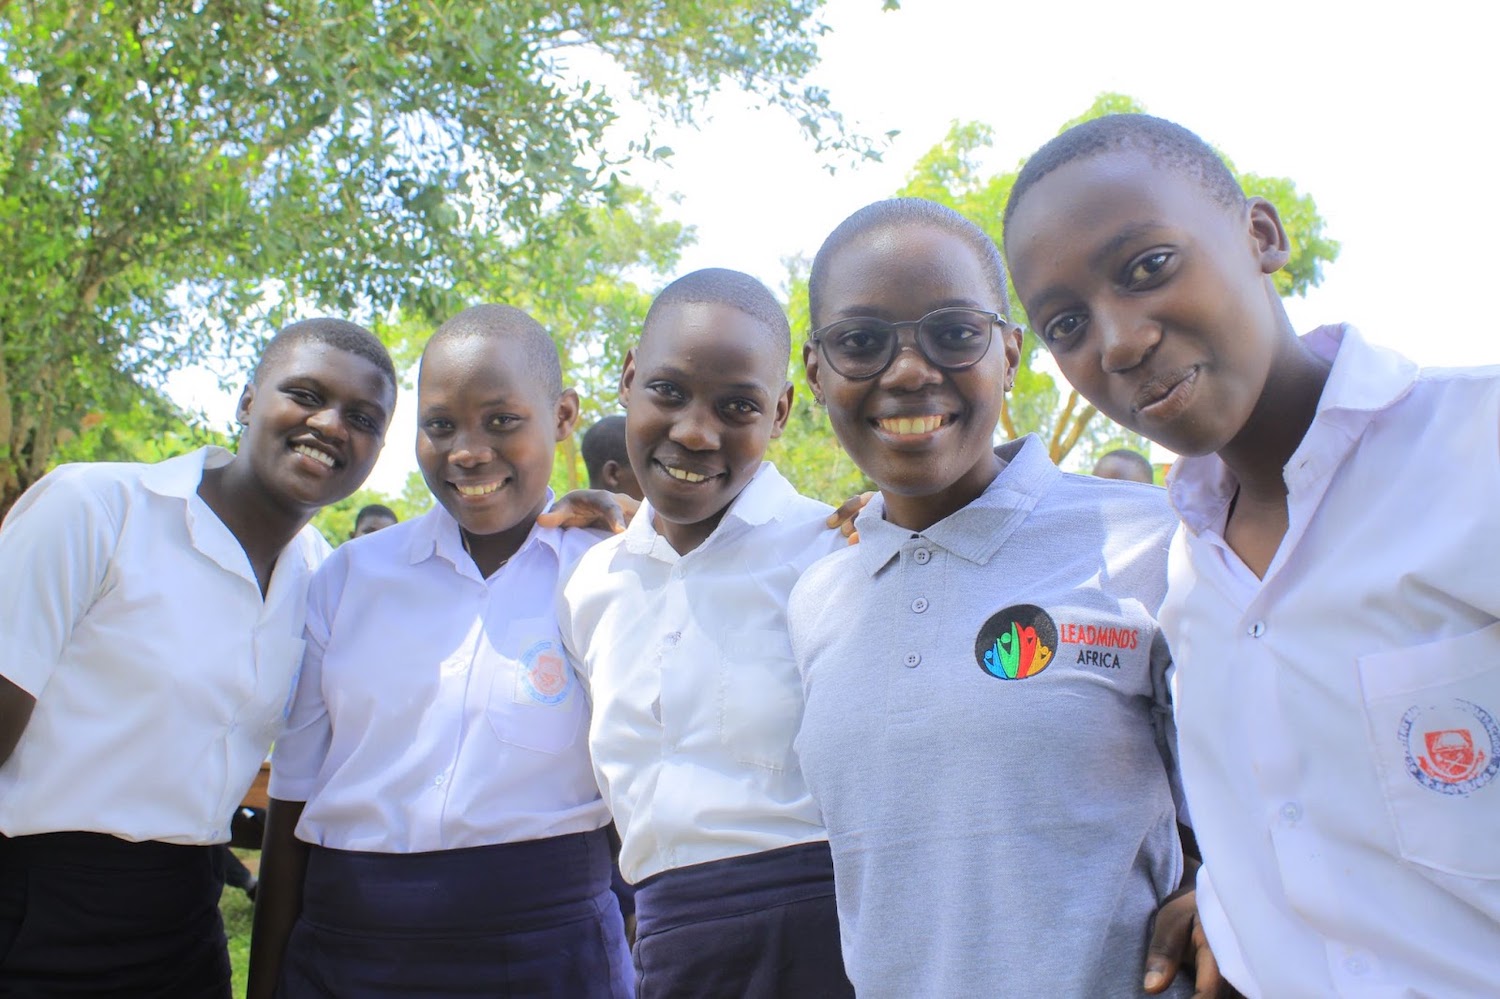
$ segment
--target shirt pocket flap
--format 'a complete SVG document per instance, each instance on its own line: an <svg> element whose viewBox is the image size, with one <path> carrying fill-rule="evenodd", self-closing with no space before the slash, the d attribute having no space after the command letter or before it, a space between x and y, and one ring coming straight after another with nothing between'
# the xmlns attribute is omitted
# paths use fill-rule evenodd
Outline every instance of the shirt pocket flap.
<svg viewBox="0 0 1500 999"><path fill-rule="evenodd" d="M1500 782L1495 779L1500 772L1500 622L1468 634L1423 645L1361 657L1359 665L1369 735L1378 776L1403 859L1445 873L1469 878L1500 879Z"/></svg>

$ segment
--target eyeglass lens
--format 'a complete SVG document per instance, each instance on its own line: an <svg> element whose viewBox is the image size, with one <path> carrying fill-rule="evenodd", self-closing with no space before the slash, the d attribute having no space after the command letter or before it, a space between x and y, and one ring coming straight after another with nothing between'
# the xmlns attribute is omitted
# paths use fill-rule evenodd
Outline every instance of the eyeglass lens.
<svg viewBox="0 0 1500 999"><path fill-rule="evenodd" d="M932 365L951 370L971 366L983 357L989 348L995 316L991 313L961 308L936 310L916 322L891 323L871 318L851 318L831 325L821 332L820 338L829 361L840 374L852 378L870 377L885 370L896 354L899 341L898 330L904 326L914 326L917 348Z"/></svg>

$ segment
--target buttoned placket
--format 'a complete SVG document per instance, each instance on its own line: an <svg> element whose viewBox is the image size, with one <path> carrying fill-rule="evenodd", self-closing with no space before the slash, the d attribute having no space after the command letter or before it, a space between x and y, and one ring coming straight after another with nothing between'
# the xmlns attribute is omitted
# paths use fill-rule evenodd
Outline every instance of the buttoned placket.
<svg viewBox="0 0 1500 999"><path fill-rule="evenodd" d="M423 794L431 805L415 810L413 817L413 839L441 844L445 816L453 791L452 780L466 728L484 720L491 685L503 680L492 672L502 667L500 662L491 663L488 670L480 668L479 655L485 646L486 618L491 596L490 584L478 578L477 570L471 577L466 573L464 599L472 605L471 625L463 640L440 666L432 709L433 714L458 720L447 732L448 741L441 756L432 761L441 765L434 768Z"/></svg>

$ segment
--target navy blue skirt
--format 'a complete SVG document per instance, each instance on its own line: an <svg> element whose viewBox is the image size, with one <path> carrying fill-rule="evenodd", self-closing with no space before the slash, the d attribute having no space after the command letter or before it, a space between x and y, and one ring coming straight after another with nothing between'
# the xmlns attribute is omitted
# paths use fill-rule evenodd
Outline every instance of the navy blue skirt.
<svg viewBox="0 0 1500 999"><path fill-rule="evenodd" d="M625 999L633 994L633 975L620 912L610 888L611 857L606 834L602 830L540 840L417 854L384 854L311 847L301 913L288 942L278 994L286 999L441 996L552 997L559 999Z"/></svg>
<svg viewBox="0 0 1500 999"><path fill-rule="evenodd" d="M634 958L640 999L825 999L852 999L854 992L843 969L830 850L826 842L816 842L671 870L641 881L636 885L637 933Z"/></svg>
<svg viewBox="0 0 1500 999"><path fill-rule="evenodd" d="M99 833L63 832L13 838L0 836L0 997L124 996L167 999L228 999L231 989L231 971L218 904L225 872L218 847L186 846L147 841L136 843Z"/></svg>

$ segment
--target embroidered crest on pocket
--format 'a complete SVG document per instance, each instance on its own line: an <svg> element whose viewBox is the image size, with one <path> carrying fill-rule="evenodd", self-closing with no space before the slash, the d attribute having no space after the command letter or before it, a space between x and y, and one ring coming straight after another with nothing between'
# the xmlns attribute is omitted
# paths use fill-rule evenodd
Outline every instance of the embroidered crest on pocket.
<svg viewBox="0 0 1500 999"><path fill-rule="evenodd" d="M1403 715L1398 730L1398 738L1403 745L1407 772L1422 786L1442 794L1466 796L1489 784L1500 771L1500 725L1488 710L1469 701L1454 698L1443 703L1411 706Z"/></svg>
<svg viewBox="0 0 1500 999"><path fill-rule="evenodd" d="M572 685L572 674L560 649L552 641L544 640L534 644L521 655L519 677L522 687L530 698L539 703L553 705L560 703L566 698Z"/></svg>

